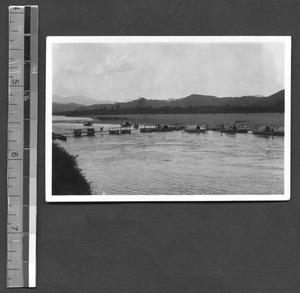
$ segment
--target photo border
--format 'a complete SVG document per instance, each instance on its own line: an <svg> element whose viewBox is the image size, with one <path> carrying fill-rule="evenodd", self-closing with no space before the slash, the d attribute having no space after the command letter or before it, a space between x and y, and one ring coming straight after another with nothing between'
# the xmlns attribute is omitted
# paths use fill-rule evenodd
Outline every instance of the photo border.
<svg viewBox="0 0 300 293"><path fill-rule="evenodd" d="M191 37L183 36L157 36L153 37L135 36L96 36L81 36L71 37L67 36L53 37L48 36L46 40L46 92L45 143L45 190L47 202L201 202L252 201L290 201L291 179L291 36L195 36ZM234 194L226 195L52 195L52 45L55 43L129 43L150 43L154 42L167 43L175 42L180 43L203 43L207 42L214 43L250 43L273 42L282 42L285 46L285 67L284 69L285 77L284 124L285 133L284 140L284 193L276 195L253 195L249 194L245 195Z"/></svg>

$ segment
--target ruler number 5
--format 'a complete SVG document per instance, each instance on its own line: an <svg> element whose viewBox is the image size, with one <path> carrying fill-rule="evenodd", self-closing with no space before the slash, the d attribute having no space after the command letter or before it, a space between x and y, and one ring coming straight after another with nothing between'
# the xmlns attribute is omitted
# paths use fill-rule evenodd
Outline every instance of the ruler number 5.
<svg viewBox="0 0 300 293"><path fill-rule="evenodd" d="M17 79L12 79L12 84L19 84L19 80Z"/></svg>

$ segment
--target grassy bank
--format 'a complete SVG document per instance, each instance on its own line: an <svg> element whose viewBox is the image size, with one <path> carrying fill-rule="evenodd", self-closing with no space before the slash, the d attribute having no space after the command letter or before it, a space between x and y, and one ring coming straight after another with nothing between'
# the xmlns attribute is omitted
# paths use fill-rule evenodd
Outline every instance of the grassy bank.
<svg viewBox="0 0 300 293"><path fill-rule="evenodd" d="M53 143L52 146L52 195L92 195L91 183L87 181L84 175L80 169L77 164L76 157L71 155L62 147L55 143Z"/></svg>

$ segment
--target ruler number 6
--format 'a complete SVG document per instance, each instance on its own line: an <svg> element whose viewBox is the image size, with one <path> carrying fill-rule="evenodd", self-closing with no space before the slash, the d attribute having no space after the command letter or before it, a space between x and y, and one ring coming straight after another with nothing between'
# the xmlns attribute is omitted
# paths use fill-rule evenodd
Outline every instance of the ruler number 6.
<svg viewBox="0 0 300 293"><path fill-rule="evenodd" d="M16 152L12 152L11 155L11 157L18 157L18 153Z"/></svg>

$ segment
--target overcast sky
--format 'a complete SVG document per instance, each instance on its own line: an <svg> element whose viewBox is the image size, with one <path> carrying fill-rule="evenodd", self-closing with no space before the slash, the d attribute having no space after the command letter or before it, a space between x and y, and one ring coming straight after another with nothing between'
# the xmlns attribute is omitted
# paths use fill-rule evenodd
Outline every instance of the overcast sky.
<svg viewBox="0 0 300 293"><path fill-rule="evenodd" d="M131 100L142 96L148 99L160 99L179 98L194 94L206 94L221 97L251 95L270 95L284 88L284 43L278 43L128 43L68 43L55 44L53 46L53 93L64 97L78 95L83 95L98 101L105 100L122 101Z"/></svg>

